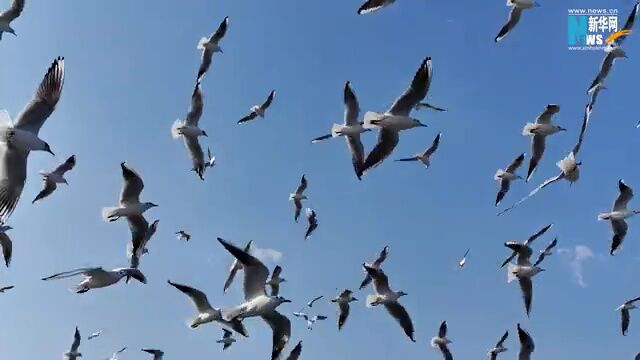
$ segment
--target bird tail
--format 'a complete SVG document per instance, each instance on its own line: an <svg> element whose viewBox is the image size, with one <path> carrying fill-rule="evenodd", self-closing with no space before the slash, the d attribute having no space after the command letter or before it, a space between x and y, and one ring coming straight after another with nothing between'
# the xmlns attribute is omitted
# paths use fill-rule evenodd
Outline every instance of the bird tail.
<svg viewBox="0 0 640 360"><path fill-rule="evenodd" d="M503 169L498 169L495 174L494 176L494 180L500 180L502 176L505 172Z"/></svg>
<svg viewBox="0 0 640 360"><path fill-rule="evenodd" d="M208 41L208 38L206 37L202 37L199 41L197 47L198 50L203 50L205 49L205 45Z"/></svg>
<svg viewBox="0 0 640 360"><path fill-rule="evenodd" d="M366 302L366 306L369 307L373 307L377 305L377 301L381 298L380 297L379 295L371 294L369 295L367 295Z"/></svg>
<svg viewBox="0 0 640 360"><path fill-rule="evenodd" d="M370 112L365 113L363 124L363 127L369 129L375 128L379 127L376 123L383 119L386 116L382 113L374 112L368 111Z"/></svg>
<svg viewBox="0 0 640 360"><path fill-rule="evenodd" d="M533 130L535 130L536 124L532 123L527 123L524 127L522 133L523 136L534 135Z"/></svg>
<svg viewBox="0 0 640 360"><path fill-rule="evenodd" d="M602 213L598 215L598 219L599 221L608 220L612 217L611 216L609 213Z"/></svg>
<svg viewBox="0 0 640 360"><path fill-rule="evenodd" d="M331 133L332 137L337 137L341 135L342 135L341 132L344 128L346 126L339 124L335 124L332 126Z"/></svg>
<svg viewBox="0 0 640 360"><path fill-rule="evenodd" d="M511 263L510 262L507 266L507 282L509 283L517 279L517 278L516 274L518 270L518 266Z"/></svg>
<svg viewBox="0 0 640 360"><path fill-rule="evenodd" d="M182 134L180 130L181 127L184 126L184 122L182 120L178 119L176 119L172 125L171 130L172 137L175 139L180 137Z"/></svg>
<svg viewBox="0 0 640 360"><path fill-rule="evenodd" d="M106 221L110 221L112 217L116 216L119 209L118 207L107 207L102 209L102 218Z"/></svg>

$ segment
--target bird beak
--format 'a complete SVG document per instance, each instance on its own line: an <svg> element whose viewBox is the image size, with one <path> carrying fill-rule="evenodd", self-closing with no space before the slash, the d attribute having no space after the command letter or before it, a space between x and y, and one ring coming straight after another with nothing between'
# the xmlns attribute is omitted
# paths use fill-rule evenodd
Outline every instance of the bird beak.
<svg viewBox="0 0 640 360"><path fill-rule="evenodd" d="M65 179L63 180L64 184L69 185L68 181Z"/></svg>
<svg viewBox="0 0 640 360"><path fill-rule="evenodd" d="M286 299L285 299L281 302L286 303L290 303L293 301Z"/></svg>
<svg viewBox="0 0 640 360"><path fill-rule="evenodd" d="M352 300L355 301L360 301L358 299L354 297Z"/></svg>
<svg viewBox="0 0 640 360"><path fill-rule="evenodd" d="M419 127L428 127L426 124L420 123L419 122Z"/></svg>
<svg viewBox="0 0 640 360"><path fill-rule="evenodd" d="M50 153L52 156L55 156L55 153L50 149L46 149L46 152Z"/></svg>

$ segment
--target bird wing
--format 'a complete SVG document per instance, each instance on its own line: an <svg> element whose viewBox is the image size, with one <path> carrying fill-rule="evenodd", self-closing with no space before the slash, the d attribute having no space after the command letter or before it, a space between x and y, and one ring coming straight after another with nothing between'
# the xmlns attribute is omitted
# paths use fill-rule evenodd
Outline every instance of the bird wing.
<svg viewBox="0 0 640 360"><path fill-rule="evenodd" d="M344 119L345 125L351 126L355 126L359 124L358 118L360 111L359 103L355 94L350 85L350 81L346 81L344 88L344 103L345 107L344 112Z"/></svg>
<svg viewBox="0 0 640 360"><path fill-rule="evenodd" d="M363 173L369 169L377 166L381 163L393 152L399 141L399 132L384 127L379 129L376 145L367 156L360 171Z"/></svg>
<svg viewBox="0 0 640 360"><path fill-rule="evenodd" d="M185 124L189 126L198 126L199 121L203 112L203 95L201 85L199 79L195 85L192 95L191 106L185 118Z"/></svg>
<svg viewBox="0 0 640 360"><path fill-rule="evenodd" d="M516 203L515 204L499 213L498 215L501 215L511 210L519 205L523 202L535 195L537 192L551 184L563 178L564 178L564 173L560 171L560 174L554 177L548 179L532 191L526 196L521 199Z"/></svg>
<svg viewBox="0 0 640 360"><path fill-rule="evenodd" d="M2 20L8 23L9 23L21 15L21 14L24 9L25 4L25 0L13 0L11 4L10 8L0 14L0 20Z"/></svg>
<svg viewBox="0 0 640 360"><path fill-rule="evenodd" d="M127 220L131 234L132 253L133 255L137 254L145 244L146 236L149 229L149 225L143 215L127 216Z"/></svg>
<svg viewBox="0 0 640 360"><path fill-rule="evenodd" d="M453 360L453 356L450 350L446 344L439 344L438 346L443 355L444 360Z"/></svg>
<svg viewBox="0 0 640 360"><path fill-rule="evenodd" d="M396 302L386 303L384 305L387 310L392 317L397 320L407 336L414 342L414 328L410 317L408 313L404 307L400 304Z"/></svg>
<svg viewBox="0 0 640 360"><path fill-rule="evenodd" d="M510 11L507 23L503 26L496 37L495 36L494 42L497 42L501 40L516 26L520 19L522 10L522 9L514 5Z"/></svg>
<svg viewBox="0 0 640 360"><path fill-rule="evenodd" d="M535 123L538 124L550 124L551 122L551 117L555 114L559 112L560 108L560 106L556 104L550 104L546 106L544 111L537 117Z"/></svg>
<svg viewBox="0 0 640 360"><path fill-rule="evenodd" d="M576 144L572 150L575 158L579 152L584 139L584 137L590 117L591 113L591 108L588 104L585 108L585 112L579 135L578 140Z"/></svg>
<svg viewBox="0 0 640 360"><path fill-rule="evenodd" d="M168 281L169 284L177 289L189 297L199 313L205 313L213 309L208 300L206 294L199 290L185 285L172 282Z"/></svg>
<svg viewBox="0 0 640 360"><path fill-rule="evenodd" d="M373 266L375 267L379 267L386 259L388 255L388 246L385 246L381 251L378 256L377 259L373 262Z"/></svg>
<svg viewBox="0 0 640 360"><path fill-rule="evenodd" d="M448 326L447 328L447 323L448 322L444 321L440 324L438 335L438 337L443 338L445 338L447 334Z"/></svg>
<svg viewBox="0 0 640 360"><path fill-rule="evenodd" d="M385 6L387 5L388 1L384 0L367 0L358 10L358 14L360 15L370 13L380 9Z"/></svg>
<svg viewBox="0 0 640 360"><path fill-rule="evenodd" d="M225 36L228 28L229 23L229 19L227 15L222 21L219 25L218 29L211 35L211 42L218 44L221 39Z"/></svg>
<svg viewBox="0 0 640 360"><path fill-rule="evenodd" d="M495 206L498 206L502 201L510 189L511 184L511 180L505 179L504 178L500 180L500 187L497 194L495 204Z"/></svg>
<svg viewBox="0 0 640 360"><path fill-rule="evenodd" d="M434 139L432 144L423 154L423 156L425 156L429 158L433 154L435 153L438 148L441 137L442 134L440 132Z"/></svg>
<svg viewBox="0 0 640 360"><path fill-rule="evenodd" d="M528 317L531 310L533 291L532 286L532 282L531 278L527 277L519 277L519 282L522 293L523 298L525 305L525 309Z"/></svg>
<svg viewBox="0 0 640 360"><path fill-rule="evenodd" d="M43 178L43 183L44 187L43 188L32 201L32 203L34 203L49 196L50 195L56 190L57 186L56 182L47 178Z"/></svg>
<svg viewBox="0 0 640 360"><path fill-rule="evenodd" d="M308 185L307 179L306 178L304 174L303 174L301 178L300 183L295 192L296 194L300 195L304 192Z"/></svg>
<svg viewBox="0 0 640 360"><path fill-rule="evenodd" d="M632 188L627 185L620 179L618 182L619 194L614 203L613 207L613 211L618 211L626 209L628 203L633 197L633 192Z"/></svg>
<svg viewBox="0 0 640 360"><path fill-rule="evenodd" d="M80 333L78 328L77 325L75 331L74 336L74 340L69 351L73 353L77 351L80 345L81 339Z"/></svg>
<svg viewBox="0 0 640 360"><path fill-rule="evenodd" d="M40 279L43 280L53 280L67 278L79 275L91 276L95 274L105 273L106 271L103 270L102 267L88 267L86 268L80 268L73 270L59 273Z"/></svg>
<svg viewBox="0 0 640 360"><path fill-rule="evenodd" d="M640 8L640 2L636 2L636 3L629 16L624 26L621 30L624 31L631 31L633 27L635 20L635 18ZM616 44L621 45L628 35L623 35L616 39Z"/></svg>
<svg viewBox="0 0 640 360"><path fill-rule="evenodd" d="M365 153L363 145L361 141L360 135L346 135L345 138L348 148L352 156L352 163L354 171L359 179L361 178L360 173L360 169L361 169L365 159Z"/></svg>
<svg viewBox="0 0 640 360"><path fill-rule="evenodd" d="M613 230L614 236L613 234L610 250L611 256L618 249L624 240L628 230L628 224L623 220L611 220L611 225Z"/></svg>
<svg viewBox="0 0 640 360"><path fill-rule="evenodd" d="M264 111L268 108L269 108L274 98L275 92L275 90L272 90L269 94L266 100L260 105L260 109Z"/></svg>
<svg viewBox="0 0 640 360"><path fill-rule="evenodd" d="M289 355L286 360L298 360L301 354L302 350L302 341L299 341L297 345L294 348Z"/></svg>
<svg viewBox="0 0 640 360"><path fill-rule="evenodd" d="M281 266L277 265L274 269L271 275L272 280L273 279L279 277L280 273L281 275L282 270Z"/></svg>
<svg viewBox="0 0 640 360"><path fill-rule="evenodd" d="M11 149L4 147L0 147L0 222L5 223L14 211L17 205L24 187L26 179L26 172L28 152L17 149Z"/></svg>
<svg viewBox="0 0 640 360"><path fill-rule="evenodd" d="M363 264L363 266L367 272L373 280L373 284L374 290L377 294L381 294L382 295L387 294L391 292L389 285L388 277L386 275L381 269L377 269Z"/></svg>
<svg viewBox="0 0 640 360"><path fill-rule="evenodd" d="M273 333L272 360L276 360L285 347L291 335L291 324L289 319L285 316L281 314L274 310L270 313L262 316L263 320L267 322L272 329Z"/></svg>
<svg viewBox="0 0 640 360"><path fill-rule="evenodd" d="M250 121L256 118L257 117L257 113L255 111L251 111L250 113L245 116L237 122L239 124Z"/></svg>
<svg viewBox="0 0 640 360"><path fill-rule="evenodd" d="M338 326L339 330L340 330L347 320L350 312L350 305L346 302L341 302L343 303L339 303L339 307Z"/></svg>
<svg viewBox="0 0 640 360"><path fill-rule="evenodd" d="M527 245L529 244L547 232L553 225L552 223L551 223L542 228L528 238L528 239L523 243Z"/></svg>
<svg viewBox="0 0 640 360"><path fill-rule="evenodd" d="M4 232L3 232L1 233L0 234L0 245L2 248L3 257L5 262L5 265L8 267L10 264L12 256L12 242L8 235Z"/></svg>
<svg viewBox="0 0 640 360"><path fill-rule="evenodd" d="M323 298L324 296L322 295L320 296L318 296L311 300L307 305L307 306L311 308L315 302Z"/></svg>
<svg viewBox="0 0 640 360"><path fill-rule="evenodd" d="M54 173L62 176L63 175L68 171L72 170L76 164L76 159L75 155L71 155L67 160L56 168L53 172Z"/></svg>
<svg viewBox="0 0 640 360"><path fill-rule="evenodd" d="M513 174L523 163L525 156L524 152L517 157L506 167L505 172Z"/></svg>
<svg viewBox="0 0 640 360"><path fill-rule="evenodd" d="M622 309L621 312L621 324L622 336L626 336L630 322L630 311L627 309Z"/></svg>
<svg viewBox="0 0 640 360"><path fill-rule="evenodd" d="M528 181L537 167L539 162L544 154L545 148L545 141L546 137L542 135L533 135L531 142L531 149L532 155L529 162L529 169L528 169L526 181Z"/></svg>
<svg viewBox="0 0 640 360"><path fill-rule="evenodd" d="M202 79L204 75L208 70L212 62L213 52L214 52L212 48L209 48L205 47L202 52L200 65L198 70L197 79L198 81Z"/></svg>
<svg viewBox="0 0 640 360"><path fill-rule="evenodd" d="M503 345L507 338L508 338L509 334L508 330L502 335L501 339L497 342L496 347L501 347Z"/></svg>
<svg viewBox="0 0 640 360"><path fill-rule="evenodd" d="M198 176L202 179L204 166L205 166L204 153L200 144L198 137L194 136L183 136L185 146L187 150L192 161L193 169L197 172Z"/></svg>
<svg viewBox="0 0 640 360"><path fill-rule="evenodd" d="M414 109L416 105L426 97L432 77L432 70L431 57L426 57L417 71L408 89L398 98L395 101L388 111L388 113L399 116L408 116L413 108Z"/></svg>
<svg viewBox="0 0 640 360"><path fill-rule="evenodd" d="M359 289L363 289L364 288L370 284L372 280L372 277L367 273L365 277L361 283L359 287Z"/></svg>
<svg viewBox="0 0 640 360"><path fill-rule="evenodd" d="M249 301L254 298L266 294L265 288L265 284L269 276L269 270L261 261L247 252L240 249L221 238L217 240L243 265L244 273L244 286L245 300Z"/></svg>
<svg viewBox="0 0 640 360"><path fill-rule="evenodd" d="M518 360L530 360L530 355L534 350L535 346L533 340L529 334L525 330L518 326L518 333L520 345L520 348Z"/></svg>
<svg viewBox="0 0 640 360"><path fill-rule="evenodd" d="M139 203L139 197L144 187L144 184L140 176L131 168L126 165L126 163L122 162L121 165L123 180L124 180L120 195L120 203L124 205L130 203Z"/></svg>

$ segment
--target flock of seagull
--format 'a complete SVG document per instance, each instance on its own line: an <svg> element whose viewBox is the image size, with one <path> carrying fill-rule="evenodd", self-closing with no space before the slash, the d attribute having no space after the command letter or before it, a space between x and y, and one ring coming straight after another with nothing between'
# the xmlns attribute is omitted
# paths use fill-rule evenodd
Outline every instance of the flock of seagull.
<svg viewBox="0 0 640 360"><path fill-rule="evenodd" d="M243 320L254 317L261 318L273 331L271 359L280 358L292 335L290 318L278 311L279 305L292 302L279 294L285 281L282 267L276 266L272 271L252 253L252 240L242 248L225 239L217 238L233 261L222 289L226 293L239 273L243 274L244 298L235 307L219 308L211 305L205 293L193 287L168 280L168 284L189 298L196 311L188 326L194 328L214 322L223 327L223 335L217 342L224 351L237 342L235 335L250 336ZM433 72L431 57L424 57L408 87L385 112L367 111L361 119L358 100L350 82L344 84L344 124L333 124L329 133L313 139L312 144L343 136L351 155L353 170L359 180L391 155L399 142L401 132L427 126L411 116L412 111L424 109L440 112L447 110L423 101L429 90ZM6 224L19 202L27 176L27 162L30 151L42 151L54 154L49 144L39 137L39 131L61 98L65 75L64 58L58 57L53 61L31 100L13 121L6 112L2 112L0 169L0 240L6 267L11 264L12 242L7 233L12 228ZM140 261L148 251L149 242L157 230L159 219L149 223L145 217L146 212L159 205L140 199L144 186L143 178L128 164L123 161L120 165L123 183L117 206L102 208L102 218L108 222L127 221L131 234L127 249L129 267L106 270L101 267L87 267L61 272L42 278L46 281L83 276L74 290L78 294L115 285L123 279L147 283L147 278L140 268ZM199 138L209 136L199 125L204 106L202 83L211 66L213 55L223 52L220 45L229 27L229 18L225 17L212 35L201 38L196 47L202 52L193 91L191 106L184 119L177 119L170 128L173 138L182 139L191 161L191 169L203 181L206 170L215 166L215 158L208 147L206 160ZM616 59L626 57L621 45L631 32L640 4L636 3L623 28L626 33L607 44L605 57L597 75L588 89L589 98L576 144L568 154L558 162L559 174L545 181L520 201L498 213L503 215L554 182L564 179L571 183L578 181L581 162L577 160L597 97ZM494 179L500 183L494 206L499 206L508 194L512 180L530 181L544 155L546 138L567 130L551 121L560 110L559 104L548 104L534 122L524 125L522 135L531 137L531 153L526 178L515 173L525 162L525 153L521 153L507 167L496 171ZM501 265L507 269L507 282L519 281L527 318L531 315L534 276L544 271L539 265L552 254L559 241L556 237L537 253L532 249L531 244L553 227L550 223L523 241L508 241L503 245L511 251ZM415 343L414 327L409 313L399 300L408 293L393 289L382 266L388 256L389 247L385 246L374 261L361 263L365 276L359 287L361 291L371 284L374 292L366 297L366 306L371 308L381 306L395 319L407 337ZM598 214L598 220L609 221L614 232L609 253L613 255L619 250L628 230L626 219L640 212L626 208L633 196L632 188L620 180L618 184L619 194L610 212ZM51 172L41 172L43 187L31 203L42 201L53 193L59 184L68 184L64 175L76 166L76 156L72 155ZM507 0L511 10L508 21L495 38L495 43L503 39L517 26L523 10L540 6L532 0ZM344 289L329 301L337 306L337 328L341 331L349 316L351 303L359 301L351 289ZM11 25L22 13L26 0L13 0L10 7L0 14L0 40L3 33L16 34ZM436 336L431 339L431 346L439 350L445 360L453 359L446 320L441 322ZM420 162L428 169L441 142L442 134L438 133L426 150L411 157L399 158L397 162ZM309 330L329 316L312 313L313 305L324 297L317 296L292 315L305 321ZM249 113L237 121L240 125L264 117L275 96L275 90L271 90L263 102L250 108ZM299 221L308 184L306 176L302 175L299 185L288 197L294 206L294 222ZM518 323L519 360L529 360L535 348L533 337ZM637 297L624 302L618 309L621 315L621 333L626 336L630 323L630 311L636 308ZM392 4L396 0L369 0L358 10L359 14L371 13ZM304 213L308 222L304 237L308 240L319 225L315 209L307 208ZM76 326L72 345L63 357L72 360L80 357L81 334ZM508 350L505 345L510 333L507 329L487 355L491 359ZM367 154L360 138L364 133L377 130L377 143ZM301 340L290 352L287 359L294 360L301 356L302 344ZM162 350L143 348L154 359L163 359ZM190 241L191 235L180 229L175 234L179 240ZM470 249L467 249L458 266L464 269ZM113 353L109 359L116 360L127 347ZM99 337L102 330L87 336L87 341ZM0 288L0 293L14 288L7 286ZM530 257L539 254L533 264Z"/></svg>

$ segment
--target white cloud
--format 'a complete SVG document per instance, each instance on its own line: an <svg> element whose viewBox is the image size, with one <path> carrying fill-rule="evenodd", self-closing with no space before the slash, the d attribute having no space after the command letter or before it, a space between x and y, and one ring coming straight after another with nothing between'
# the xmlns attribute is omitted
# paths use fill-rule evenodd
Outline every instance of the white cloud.
<svg viewBox="0 0 640 360"><path fill-rule="evenodd" d="M563 257L569 261L569 265L573 272L575 279L578 285L583 288L588 286L584 279L584 263L589 260L594 258L596 256L593 252L588 246L582 245L577 245L574 250L565 248L557 250L559 254L563 255Z"/></svg>
<svg viewBox="0 0 640 360"><path fill-rule="evenodd" d="M264 262L270 262L275 263L279 262L283 255L282 253L276 250L268 248L260 248L254 245L251 249L251 254L259 259Z"/></svg>

